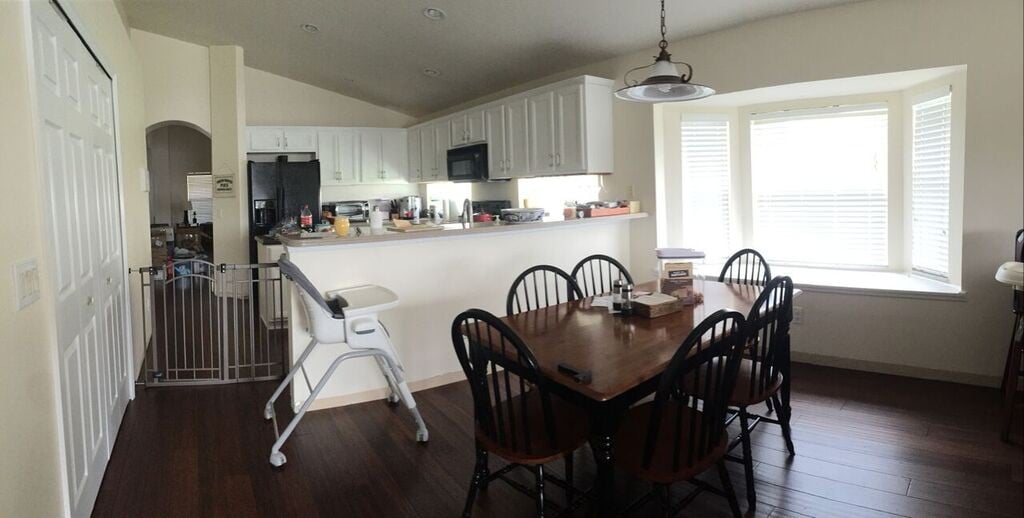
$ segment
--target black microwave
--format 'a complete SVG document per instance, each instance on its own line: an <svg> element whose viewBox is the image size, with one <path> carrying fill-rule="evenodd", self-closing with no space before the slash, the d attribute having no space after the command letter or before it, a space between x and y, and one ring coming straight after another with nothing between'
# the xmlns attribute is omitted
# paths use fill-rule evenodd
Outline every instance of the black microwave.
<svg viewBox="0 0 1024 518"><path fill-rule="evenodd" d="M455 182L464 181L488 181L488 153L487 144L476 144L450 149L447 153L448 179Z"/></svg>

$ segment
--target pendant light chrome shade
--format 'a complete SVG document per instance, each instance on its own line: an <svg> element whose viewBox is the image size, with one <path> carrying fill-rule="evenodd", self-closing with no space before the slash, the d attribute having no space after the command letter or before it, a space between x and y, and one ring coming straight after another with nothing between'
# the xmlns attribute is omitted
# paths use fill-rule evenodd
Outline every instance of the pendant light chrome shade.
<svg viewBox="0 0 1024 518"><path fill-rule="evenodd" d="M664 0L661 0L661 32L662 38L659 43L660 51L653 64L639 67L629 70L624 77L624 82L626 86L616 91L615 96L621 99L630 101L654 103L686 101L704 98L714 94L715 90L707 86L691 82L693 73L690 65L683 62L675 62L671 60L671 55L667 50ZM629 78L631 73L650 68L650 74L644 81L636 81ZM686 73L680 74L676 65L682 65L686 67Z"/></svg>

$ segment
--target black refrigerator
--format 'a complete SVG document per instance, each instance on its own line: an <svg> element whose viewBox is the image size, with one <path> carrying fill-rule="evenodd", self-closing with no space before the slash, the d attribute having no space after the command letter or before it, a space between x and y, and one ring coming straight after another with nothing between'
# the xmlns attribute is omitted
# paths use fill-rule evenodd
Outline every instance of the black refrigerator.
<svg viewBox="0 0 1024 518"><path fill-rule="evenodd" d="M320 166L317 160L305 162L289 162L286 156L279 156L275 162L248 162L250 258L252 263L258 263L255 236L266 235L279 222L287 218L298 218L304 206L308 206L312 214L314 226L321 222L320 198Z"/></svg>

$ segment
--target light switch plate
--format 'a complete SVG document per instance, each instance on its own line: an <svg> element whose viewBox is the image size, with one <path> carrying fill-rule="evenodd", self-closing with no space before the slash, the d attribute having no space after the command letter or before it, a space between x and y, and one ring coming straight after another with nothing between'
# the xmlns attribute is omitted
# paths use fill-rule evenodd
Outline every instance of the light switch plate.
<svg viewBox="0 0 1024 518"><path fill-rule="evenodd" d="M38 265L36 259L29 259L18 262L13 266L15 300L18 310L20 310L32 304L40 298L39 276Z"/></svg>

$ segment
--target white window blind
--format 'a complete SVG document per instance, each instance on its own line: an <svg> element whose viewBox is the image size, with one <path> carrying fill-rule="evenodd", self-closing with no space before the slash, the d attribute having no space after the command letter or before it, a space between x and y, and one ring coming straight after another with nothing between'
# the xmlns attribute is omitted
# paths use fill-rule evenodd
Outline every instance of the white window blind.
<svg viewBox="0 0 1024 518"><path fill-rule="evenodd" d="M948 254L951 127L951 95L947 89L944 94L916 103L911 107L913 112L911 185L912 239L912 270L947 278L949 274L949 261Z"/></svg>
<svg viewBox="0 0 1024 518"><path fill-rule="evenodd" d="M186 176L188 201L190 202L192 210L196 211L196 219L198 223L211 223L213 210L212 203L212 174L190 174Z"/></svg>
<svg viewBox="0 0 1024 518"><path fill-rule="evenodd" d="M681 131L683 214L682 236L684 246L703 250L709 259L727 257L732 253L731 238L730 192L731 188L729 132L729 124L727 119L685 119L681 120Z"/></svg>
<svg viewBox="0 0 1024 518"><path fill-rule="evenodd" d="M753 243L770 262L829 267L884 267L888 265L887 191L888 161L888 119L886 105L861 105L754 115L750 127Z"/></svg>

